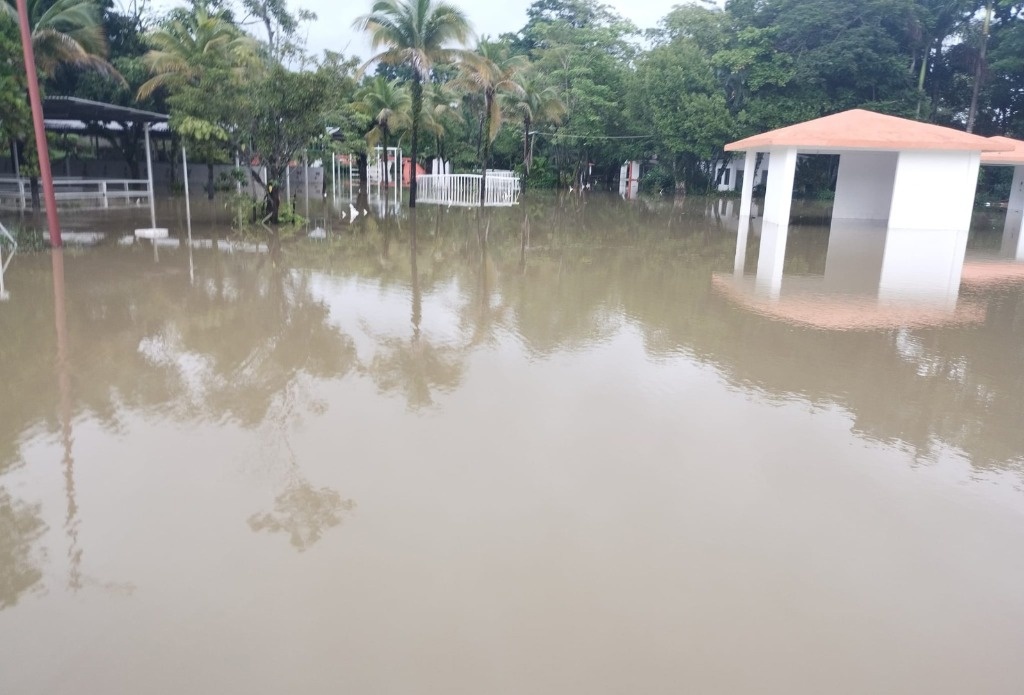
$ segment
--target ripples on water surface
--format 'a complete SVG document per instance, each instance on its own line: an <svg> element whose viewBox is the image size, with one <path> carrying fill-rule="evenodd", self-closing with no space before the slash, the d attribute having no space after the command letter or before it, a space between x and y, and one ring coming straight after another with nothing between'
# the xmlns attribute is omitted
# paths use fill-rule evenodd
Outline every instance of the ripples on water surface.
<svg viewBox="0 0 1024 695"><path fill-rule="evenodd" d="M680 693L1021 693L1024 688L1024 268L1006 252L1000 218L979 217L970 238L917 241L876 230L799 226L789 228L783 268L757 258L780 234L752 223L737 253L737 221L730 206L705 201L628 203L596 197L586 202L544 199L476 221L475 212L421 207L415 220L320 221L327 239L188 250L115 243L64 252L62 290L50 254L19 255L7 270L0 323L0 693ZM83 231L122 233L137 226L122 213L76 219Z"/></svg>

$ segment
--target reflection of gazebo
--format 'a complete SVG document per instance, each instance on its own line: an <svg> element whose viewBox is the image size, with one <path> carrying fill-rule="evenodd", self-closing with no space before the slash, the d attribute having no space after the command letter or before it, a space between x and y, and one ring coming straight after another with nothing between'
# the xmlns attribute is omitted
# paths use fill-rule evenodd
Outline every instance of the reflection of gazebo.
<svg viewBox="0 0 1024 695"><path fill-rule="evenodd" d="M951 323L976 323L985 319L982 307L959 296L968 232L933 232L888 228L876 223L833 219L829 233L824 275L783 275L783 255L761 253L754 278L743 274L743 264L739 259L733 274L715 273L712 282L715 290L742 307L768 317L825 330L850 330L887 329L905 326L936 326ZM787 227L764 222L760 230L762 248L777 247L787 232ZM737 234L745 245L743 224Z"/></svg>
<svg viewBox="0 0 1024 695"><path fill-rule="evenodd" d="M982 137L935 125L855 109L760 134L726 145L726 151L746 151L745 171L754 171L757 152L770 153L764 213L765 223L788 224L798 154L840 154L833 218L881 221L894 228L928 230L965 230L969 227L981 153L1005 150L1007 146ZM754 177L746 176L743 183L740 218L749 216Z"/></svg>
<svg viewBox="0 0 1024 695"><path fill-rule="evenodd" d="M985 166L1013 166L1014 170L1005 223L1001 255L1024 261L1024 235L1021 230L1024 226L1024 141L1003 137L994 137L989 140L1000 147L1003 151L982 154L981 164Z"/></svg>
<svg viewBox="0 0 1024 695"><path fill-rule="evenodd" d="M147 172L151 170L150 129L167 129L168 116L148 111L72 97L49 97L44 100L43 109L46 129L51 132L65 133L98 134L108 138L115 137L127 129L141 127L145 137ZM149 201L152 193L152 179L61 177L54 177L55 198L59 201L94 201L107 208L112 201L137 202ZM14 204L17 209L26 209L30 198L29 180L21 176L16 155L14 161L14 178L0 178L0 205Z"/></svg>

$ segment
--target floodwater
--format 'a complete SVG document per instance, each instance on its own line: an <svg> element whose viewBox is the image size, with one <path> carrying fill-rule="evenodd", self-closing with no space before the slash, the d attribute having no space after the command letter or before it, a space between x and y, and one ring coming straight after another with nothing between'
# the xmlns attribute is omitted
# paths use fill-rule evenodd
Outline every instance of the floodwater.
<svg viewBox="0 0 1024 695"><path fill-rule="evenodd" d="M819 223L811 214L787 230L738 227L733 201L627 201L595 197L537 200L478 219L475 211L421 207L414 218L341 220L323 213L312 238L227 243L222 207L200 208L196 248L117 243L118 235L149 223L145 213L77 214L65 225L110 235L97 247L15 256L5 275L0 317L0 686L1 693L551 693L1007 693L1024 693L1024 259L998 213L977 215L971 234L916 237ZM184 234L179 212L165 208L160 222Z"/></svg>

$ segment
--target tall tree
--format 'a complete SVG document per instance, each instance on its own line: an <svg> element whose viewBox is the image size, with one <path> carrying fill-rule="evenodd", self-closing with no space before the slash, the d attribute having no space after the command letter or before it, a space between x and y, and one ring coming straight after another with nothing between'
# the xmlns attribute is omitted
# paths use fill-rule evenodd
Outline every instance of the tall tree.
<svg viewBox="0 0 1024 695"><path fill-rule="evenodd" d="M427 80L435 63L451 61L464 52L449 46L453 43L465 44L472 31L463 12L452 4L430 0L378 0L371 6L371 12L358 18L352 26L370 34L372 50L382 49L367 61L366 66L375 61L397 65L405 65L412 69L412 99L410 207L416 207L416 172L418 157L420 120L423 108L423 82Z"/></svg>
<svg viewBox="0 0 1024 695"><path fill-rule="evenodd" d="M139 99L147 98L161 88L170 91L171 127L183 137L198 161L205 161L207 166L207 192L209 200L214 198L213 168L216 161L224 158L225 146L240 147L241 130L236 126L240 116L239 107L244 95L242 81L263 68L257 59L254 40L240 30L224 12L210 12L201 6L189 11L178 11L147 37L152 48L144 57L144 62L153 76L139 87L137 95Z"/></svg>
<svg viewBox="0 0 1024 695"><path fill-rule="evenodd" d="M531 127L545 123L557 124L565 114L565 107L553 85L542 85L534 71L527 70L518 77L519 90L506 94L503 99L506 108L509 113L521 119L523 124L523 190L526 190L532 158L531 145Z"/></svg>
<svg viewBox="0 0 1024 695"><path fill-rule="evenodd" d="M34 52L38 69L45 76L52 77L59 65L66 64L82 65L102 71L118 79L118 72L106 61L107 47L106 32L102 23L100 7L94 0L27 0ZM0 4L0 14L4 14L16 24L18 20L15 0L6 0Z"/></svg>
<svg viewBox="0 0 1024 695"><path fill-rule="evenodd" d="M498 98L500 94L512 93L519 94L523 92L516 80L528 64L527 57L520 55L511 55L508 47L501 43L481 41L475 53L465 53L459 65L459 75L456 80L457 84L468 92L477 92L483 96L483 140L480 164L482 177L480 204L484 205L486 197L486 179L491 145L503 122L502 100Z"/></svg>
<svg viewBox="0 0 1024 695"><path fill-rule="evenodd" d="M382 77L376 77L356 93L356 108L372 119L373 126L366 136L368 144L372 146L379 141L382 145L384 154L383 173L384 189L388 188L388 149L390 145L390 137L397 129L405 127L411 122L411 98L407 90L399 84L398 80L387 80ZM401 162L396 158L396 174L401 177Z"/></svg>

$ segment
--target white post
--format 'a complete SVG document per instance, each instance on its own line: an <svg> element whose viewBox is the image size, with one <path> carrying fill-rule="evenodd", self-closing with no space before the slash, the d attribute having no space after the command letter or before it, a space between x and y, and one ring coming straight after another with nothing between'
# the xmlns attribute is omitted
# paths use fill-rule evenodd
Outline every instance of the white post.
<svg viewBox="0 0 1024 695"><path fill-rule="evenodd" d="M763 216L765 223L773 223L780 226L787 226L791 210L797 155L797 148L774 148L769 151L770 161Z"/></svg>
<svg viewBox="0 0 1024 695"><path fill-rule="evenodd" d="M1004 226L1001 249L1001 255L1018 260L1024 260L1024 207L1024 166L1015 166Z"/></svg>
<svg viewBox="0 0 1024 695"><path fill-rule="evenodd" d="M2 245L0 245L0 302L6 299L7 295L4 284L4 278L5 268L3 263L2 252Z"/></svg>
<svg viewBox="0 0 1024 695"><path fill-rule="evenodd" d="M337 163L335 155L332 150L329 154L331 159L332 167L332 201L337 200Z"/></svg>
<svg viewBox="0 0 1024 695"><path fill-rule="evenodd" d="M184 176L184 187L186 211L186 217L188 241L190 274L190 282L194 283L194 270L192 250L192 236L191 223L190 200L188 177L188 168L186 150L182 145L182 161ZM239 187L241 182L238 182Z"/></svg>
<svg viewBox="0 0 1024 695"><path fill-rule="evenodd" d="M290 167L290 162L286 162L286 167L285 173L286 179L286 200L289 205L291 204Z"/></svg>
<svg viewBox="0 0 1024 695"><path fill-rule="evenodd" d="M762 224L760 247L757 269L755 279L755 287L758 293L773 298L779 298L781 291L785 253L788 235L788 224L777 225L765 218ZM773 163L777 161L773 155Z"/></svg>
<svg viewBox="0 0 1024 695"><path fill-rule="evenodd" d="M152 170L150 139L150 125L148 122L144 127L146 158L147 172L148 190L151 221L151 228L156 229L153 175Z"/></svg>
<svg viewBox="0 0 1024 695"><path fill-rule="evenodd" d="M107 184L107 180L102 180L99 185L100 185L100 191L102 199L102 208L108 208L109 204Z"/></svg>
<svg viewBox="0 0 1024 695"><path fill-rule="evenodd" d="M746 258L746 249L748 237L750 221L749 217L741 216L737 233L736 249L734 259L734 274L737 278L742 277L744 271Z"/></svg>
<svg viewBox="0 0 1024 695"><path fill-rule="evenodd" d="M237 150L236 150L234 159L235 163L236 174L237 176L237 170L241 169L240 163L240 159ZM236 194L241 195L241 181L236 178ZM184 161L185 152L184 147L182 150ZM186 198L187 196L187 180L186 182Z"/></svg>
<svg viewBox="0 0 1024 695"><path fill-rule="evenodd" d="M750 215L756 163L757 152L752 150L745 153L744 171L744 175L741 192L741 201L739 215L741 220L748 219Z"/></svg>

